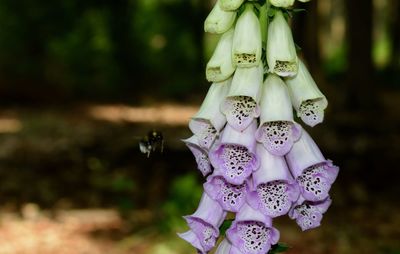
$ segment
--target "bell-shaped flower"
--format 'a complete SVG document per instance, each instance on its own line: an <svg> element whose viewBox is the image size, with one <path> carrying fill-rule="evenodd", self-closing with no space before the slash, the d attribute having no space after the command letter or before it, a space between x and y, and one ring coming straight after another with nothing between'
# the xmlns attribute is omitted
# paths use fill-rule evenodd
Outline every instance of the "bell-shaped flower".
<svg viewBox="0 0 400 254"><path fill-rule="evenodd" d="M249 181L247 180L239 185L235 185L230 183L226 181L223 174L220 169L215 169L213 174L207 178L207 182L203 185L205 191L209 196L215 200L221 205L224 210L232 212L238 212L241 207L242 207L246 200L247 191L249 187Z"/></svg>
<svg viewBox="0 0 400 254"><path fill-rule="evenodd" d="M232 60L232 47L234 30L231 29L224 33L221 37L217 45L211 58L207 64L206 69L206 77L208 81L213 82L220 82L229 78L234 73L235 69Z"/></svg>
<svg viewBox="0 0 400 254"><path fill-rule="evenodd" d="M262 51L262 44L261 31L260 24L258 18L254 12L253 8L253 4L248 3L244 11L238 19L236 24L235 29L233 40L232 57L234 63L238 67L249 67L258 66L260 63Z"/></svg>
<svg viewBox="0 0 400 254"><path fill-rule="evenodd" d="M195 213L192 215L184 217L188 224L190 230L184 233L177 235L192 244L200 253L206 253L210 251L215 245L217 239L219 235L219 228L224 220L226 216L226 212L223 211L222 207L205 193L203 193L199 206Z"/></svg>
<svg viewBox="0 0 400 254"><path fill-rule="evenodd" d="M303 122L312 127L323 121L324 117L324 111L328 104L326 97L322 94L309 72L303 62L299 59L299 68L298 73L295 77L287 79L286 83L288 86L293 106L297 112L297 116L301 118Z"/></svg>
<svg viewBox="0 0 400 254"><path fill-rule="evenodd" d="M209 14L206 19L204 24L204 28L205 32L220 34L224 33L229 30L232 26L236 19L237 12L231 11L226 11L222 10L219 1L221 0L218 0Z"/></svg>
<svg viewBox="0 0 400 254"><path fill-rule="evenodd" d="M189 127L192 132L198 137L199 145L207 149L211 147L215 140L218 136L220 131L226 123L226 118L220 109L221 102L224 101L230 86L231 79L221 82L217 83L213 83L210 87L206 96L199 110L192 118L189 123Z"/></svg>
<svg viewBox="0 0 400 254"><path fill-rule="evenodd" d="M276 7L281 7L285 8L290 7L294 4L295 0L269 0L270 4Z"/></svg>
<svg viewBox="0 0 400 254"><path fill-rule="evenodd" d="M222 10L227 11L234 11L238 9L243 3L246 0L220 0L219 3Z"/></svg>
<svg viewBox="0 0 400 254"><path fill-rule="evenodd" d="M260 66L248 68L237 68L232 80L232 82L227 96L221 105L221 110L223 114L225 114L228 124L235 128L236 130L241 131L248 127L252 122L256 118L260 115L260 111L258 103L260 96L260 89L262 85L263 75L263 71L261 65Z"/></svg>
<svg viewBox="0 0 400 254"><path fill-rule="evenodd" d="M207 150L201 146L199 144L198 138L194 135L188 139L182 140L190 150L193 154L195 158L199 171L201 172L203 176L205 176L209 175L212 171L212 167L208 157L208 150Z"/></svg>
<svg viewBox="0 0 400 254"><path fill-rule="evenodd" d="M278 242L280 235L279 231L272 226L272 219L259 211L254 209L247 204L245 204L237 214L235 220L227 231L226 234L228 240L244 254L265 254L270 250L271 246Z"/></svg>
<svg viewBox="0 0 400 254"><path fill-rule="evenodd" d="M297 74L298 68L298 60L295 45L293 39L291 30L281 11L277 11L272 21L269 25L268 29L267 48L267 60L269 68L269 73L275 73L280 76L284 77L293 76Z"/></svg>
<svg viewBox="0 0 400 254"><path fill-rule="evenodd" d="M261 113L260 118L260 126L256 133L256 139L263 144L266 149L271 153L275 155L282 156L289 152L294 142L300 138L302 129L300 125L295 122L294 123L292 106L286 85L281 79L281 78L274 74L270 74L265 81L263 85L262 94L260 102L260 109Z"/></svg>
<svg viewBox="0 0 400 254"><path fill-rule="evenodd" d="M331 161L325 159L320 150L316 144L305 130L303 130L301 138L293 146L290 152L285 157L292 174L296 179L299 185L302 196L307 200L312 201L320 201L325 199L328 195L329 191L339 172L339 168L333 165Z"/></svg>
<svg viewBox="0 0 400 254"><path fill-rule="evenodd" d="M218 169L227 182L236 185L241 185L251 174L255 170L259 168L259 161L255 153L256 143L254 137L257 126L256 120L252 120L254 121L242 132L235 129L228 124L225 128L221 136L221 140L219 144L213 147L209 154L210 160L215 169Z"/></svg>
<svg viewBox="0 0 400 254"><path fill-rule="evenodd" d="M289 217L296 220L296 222L300 227L303 231L314 228L319 227L324 214L328 209L332 202L330 197L318 202L314 202L305 200L301 195L296 205L289 211Z"/></svg>
<svg viewBox="0 0 400 254"><path fill-rule="evenodd" d="M255 209L273 218L286 214L290 209L299 196L299 189L297 184L291 175L289 171L284 158L270 154L260 143L257 147L257 154L260 161L260 168L254 172L252 177L253 179L254 190L250 192L247 196L248 203Z"/></svg>
<svg viewBox="0 0 400 254"><path fill-rule="evenodd" d="M215 250L215 254L242 254L242 252L234 246L225 238L219 245L216 251Z"/></svg>

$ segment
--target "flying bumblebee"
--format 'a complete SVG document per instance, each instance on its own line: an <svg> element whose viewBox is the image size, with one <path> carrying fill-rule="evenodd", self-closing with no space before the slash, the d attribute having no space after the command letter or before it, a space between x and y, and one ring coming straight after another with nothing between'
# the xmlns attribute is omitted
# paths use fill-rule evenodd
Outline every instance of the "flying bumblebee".
<svg viewBox="0 0 400 254"><path fill-rule="evenodd" d="M147 159L148 157L149 159L151 152L155 152L158 148L162 154L164 147L164 140L163 135L160 131L154 130L148 132L146 136L145 136L140 140L139 145L140 150L142 153L147 154Z"/></svg>

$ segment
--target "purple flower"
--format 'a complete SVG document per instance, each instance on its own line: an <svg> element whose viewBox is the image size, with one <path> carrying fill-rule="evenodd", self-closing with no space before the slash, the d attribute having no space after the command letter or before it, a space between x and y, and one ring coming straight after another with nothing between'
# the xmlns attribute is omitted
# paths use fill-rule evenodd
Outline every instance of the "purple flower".
<svg viewBox="0 0 400 254"><path fill-rule="evenodd" d="M260 143L257 147L257 154L261 164L259 169L253 173L254 190L249 193L247 197L248 202L254 209L259 210L263 213L273 218L286 214L289 210L294 202L299 198L299 189L297 184L291 175L288 169L284 158L270 154Z"/></svg>
<svg viewBox="0 0 400 254"><path fill-rule="evenodd" d="M290 210L289 215L290 219L295 219L297 224L301 227L302 231L314 228L319 227L324 213L325 213L331 204L331 200L329 196L324 201L314 202L305 200L303 197L300 197L295 206Z"/></svg>
<svg viewBox="0 0 400 254"><path fill-rule="evenodd" d="M201 172L204 177L212 172L212 167L208 157L208 150L205 149L199 145L198 138L194 135L188 139L182 140L190 150L193 154L195 158L199 171Z"/></svg>
<svg viewBox="0 0 400 254"><path fill-rule="evenodd" d="M216 254L242 254L242 252L241 252L226 239L224 239L219 245L215 253Z"/></svg>
<svg viewBox="0 0 400 254"><path fill-rule="evenodd" d="M289 152L294 142L300 138L302 129L300 125L294 122L293 117L292 104L285 84L276 74L270 74L264 82L260 104L261 113L260 118L260 126L256 133L256 139L263 144L266 149L271 153L275 155L282 156Z"/></svg>
<svg viewBox="0 0 400 254"><path fill-rule="evenodd" d="M241 131L248 127L256 117L260 116L260 110L258 105L259 99L260 88L262 84L263 74L263 70L261 65L249 68L237 68L232 81L231 87L225 100L221 105L221 110L226 116L228 124L229 124L237 130Z"/></svg>
<svg viewBox="0 0 400 254"><path fill-rule="evenodd" d="M251 174L255 170L259 167L259 162L255 153L256 142L254 136L257 126L256 120L252 120L254 121L242 132L236 130L228 124L225 128L222 134L220 143L212 148L209 155L212 165L220 171L227 182L236 185L241 185Z"/></svg>
<svg viewBox="0 0 400 254"><path fill-rule="evenodd" d="M264 254L268 252L272 245L277 243L280 235L278 230L272 227L272 219L264 215L259 211L252 208L249 205L245 204L237 214L235 220L227 231L226 233L228 240L244 254Z"/></svg>
<svg viewBox="0 0 400 254"><path fill-rule="evenodd" d="M207 181L204 185L204 189L210 197L217 201L222 206L224 210L232 212L238 212L241 207L242 207L246 200L247 191L249 182L245 181L239 185L235 185L230 183L225 180L223 175L220 170L216 169L213 174L208 177Z"/></svg>
<svg viewBox="0 0 400 254"><path fill-rule="evenodd" d="M294 144L290 152L286 156L286 160L293 175L299 184L301 193L306 200L315 201L319 201L324 200L327 196L332 184L335 180L338 174L339 168L333 165L331 161L325 159L318 147L306 131L303 130L300 140Z"/></svg>
<svg viewBox="0 0 400 254"><path fill-rule="evenodd" d="M219 133L226 123L226 119L220 110L220 104L224 99L227 93L231 83L231 79L227 80L222 82L217 83L213 83L210 87L208 92L199 110L189 123L189 127L192 132L198 137L199 145L209 150Z"/></svg>
<svg viewBox="0 0 400 254"><path fill-rule="evenodd" d="M199 206L195 213L192 215L184 217L188 224L190 228L190 230L184 233L178 235L183 239L187 241L191 244L201 253L205 253L211 250L215 245L217 239L219 235L219 228L226 216L226 212L224 212L221 206L217 202L212 199L204 192L199 205Z"/></svg>

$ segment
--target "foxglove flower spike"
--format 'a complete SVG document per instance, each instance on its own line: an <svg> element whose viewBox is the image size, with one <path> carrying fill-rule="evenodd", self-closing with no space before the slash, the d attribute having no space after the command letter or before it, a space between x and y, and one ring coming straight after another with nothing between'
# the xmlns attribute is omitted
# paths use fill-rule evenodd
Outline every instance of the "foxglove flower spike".
<svg viewBox="0 0 400 254"><path fill-rule="evenodd" d="M278 156L282 156L289 152L294 142L300 138L302 129L300 125L293 121L293 116L292 105L290 99L285 83L275 74L270 74L265 81L263 85L262 94L260 102L260 109L261 113L260 118L260 126L256 134L257 141L261 142L268 151L273 154Z"/></svg>
<svg viewBox="0 0 400 254"><path fill-rule="evenodd" d="M312 127L322 122L324 118L324 111L328 104L326 97L322 94L303 62L299 59L299 68L298 73L295 77L287 79L286 82L289 88L289 93L291 97L292 103L297 112L297 116L301 118L303 122Z"/></svg>
<svg viewBox="0 0 400 254"><path fill-rule="evenodd" d="M221 82L217 83L213 83L210 87L208 92L199 110L193 117L189 123L189 127L192 132L198 137L199 145L207 149L209 149L212 145L219 134L220 131L226 123L226 119L220 109L221 102L223 101L230 87L231 79Z"/></svg>
<svg viewBox="0 0 400 254"><path fill-rule="evenodd" d="M217 249L215 253L216 254L242 254L241 252L226 239L224 239L220 244Z"/></svg>

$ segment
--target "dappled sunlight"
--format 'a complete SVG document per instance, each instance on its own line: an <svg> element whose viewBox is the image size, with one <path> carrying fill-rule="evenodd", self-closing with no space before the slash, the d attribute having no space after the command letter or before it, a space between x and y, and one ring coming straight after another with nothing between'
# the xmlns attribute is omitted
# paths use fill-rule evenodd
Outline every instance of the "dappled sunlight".
<svg viewBox="0 0 400 254"><path fill-rule="evenodd" d="M67 210L56 213L54 218L49 216L48 212L42 211L34 204L27 204L22 209L20 217L15 214L5 213L1 213L2 220L0 230L0 253L9 254L27 254L31 253L50 254L56 253L61 254L89 253L93 254L102 253L123 253L113 247L110 240L98 239L94 238L89 234L95 231L107 231L120 229L122 225L122 221L117 211L104 209L100 210L93 209L81 210Z"/></svg>
<svg viewBox="0 0 400 254"><path fill-rule="evenodd" d="M190 119L197 111L199 107L191 106L178 105L166 104L156 106L136 107L125 105L102 105L90 106L87 111L90 116L96 119L116 123L130 122L131 123L156 123L170 125L187 125Z"/></svg>
<svg viewBox="0 0 400 254"><path fill-rule="evenodd" d="M20 132L23 126L20 120L16 118L10 117L0 117L0 134L3 133L15 133Z"/></svg>

